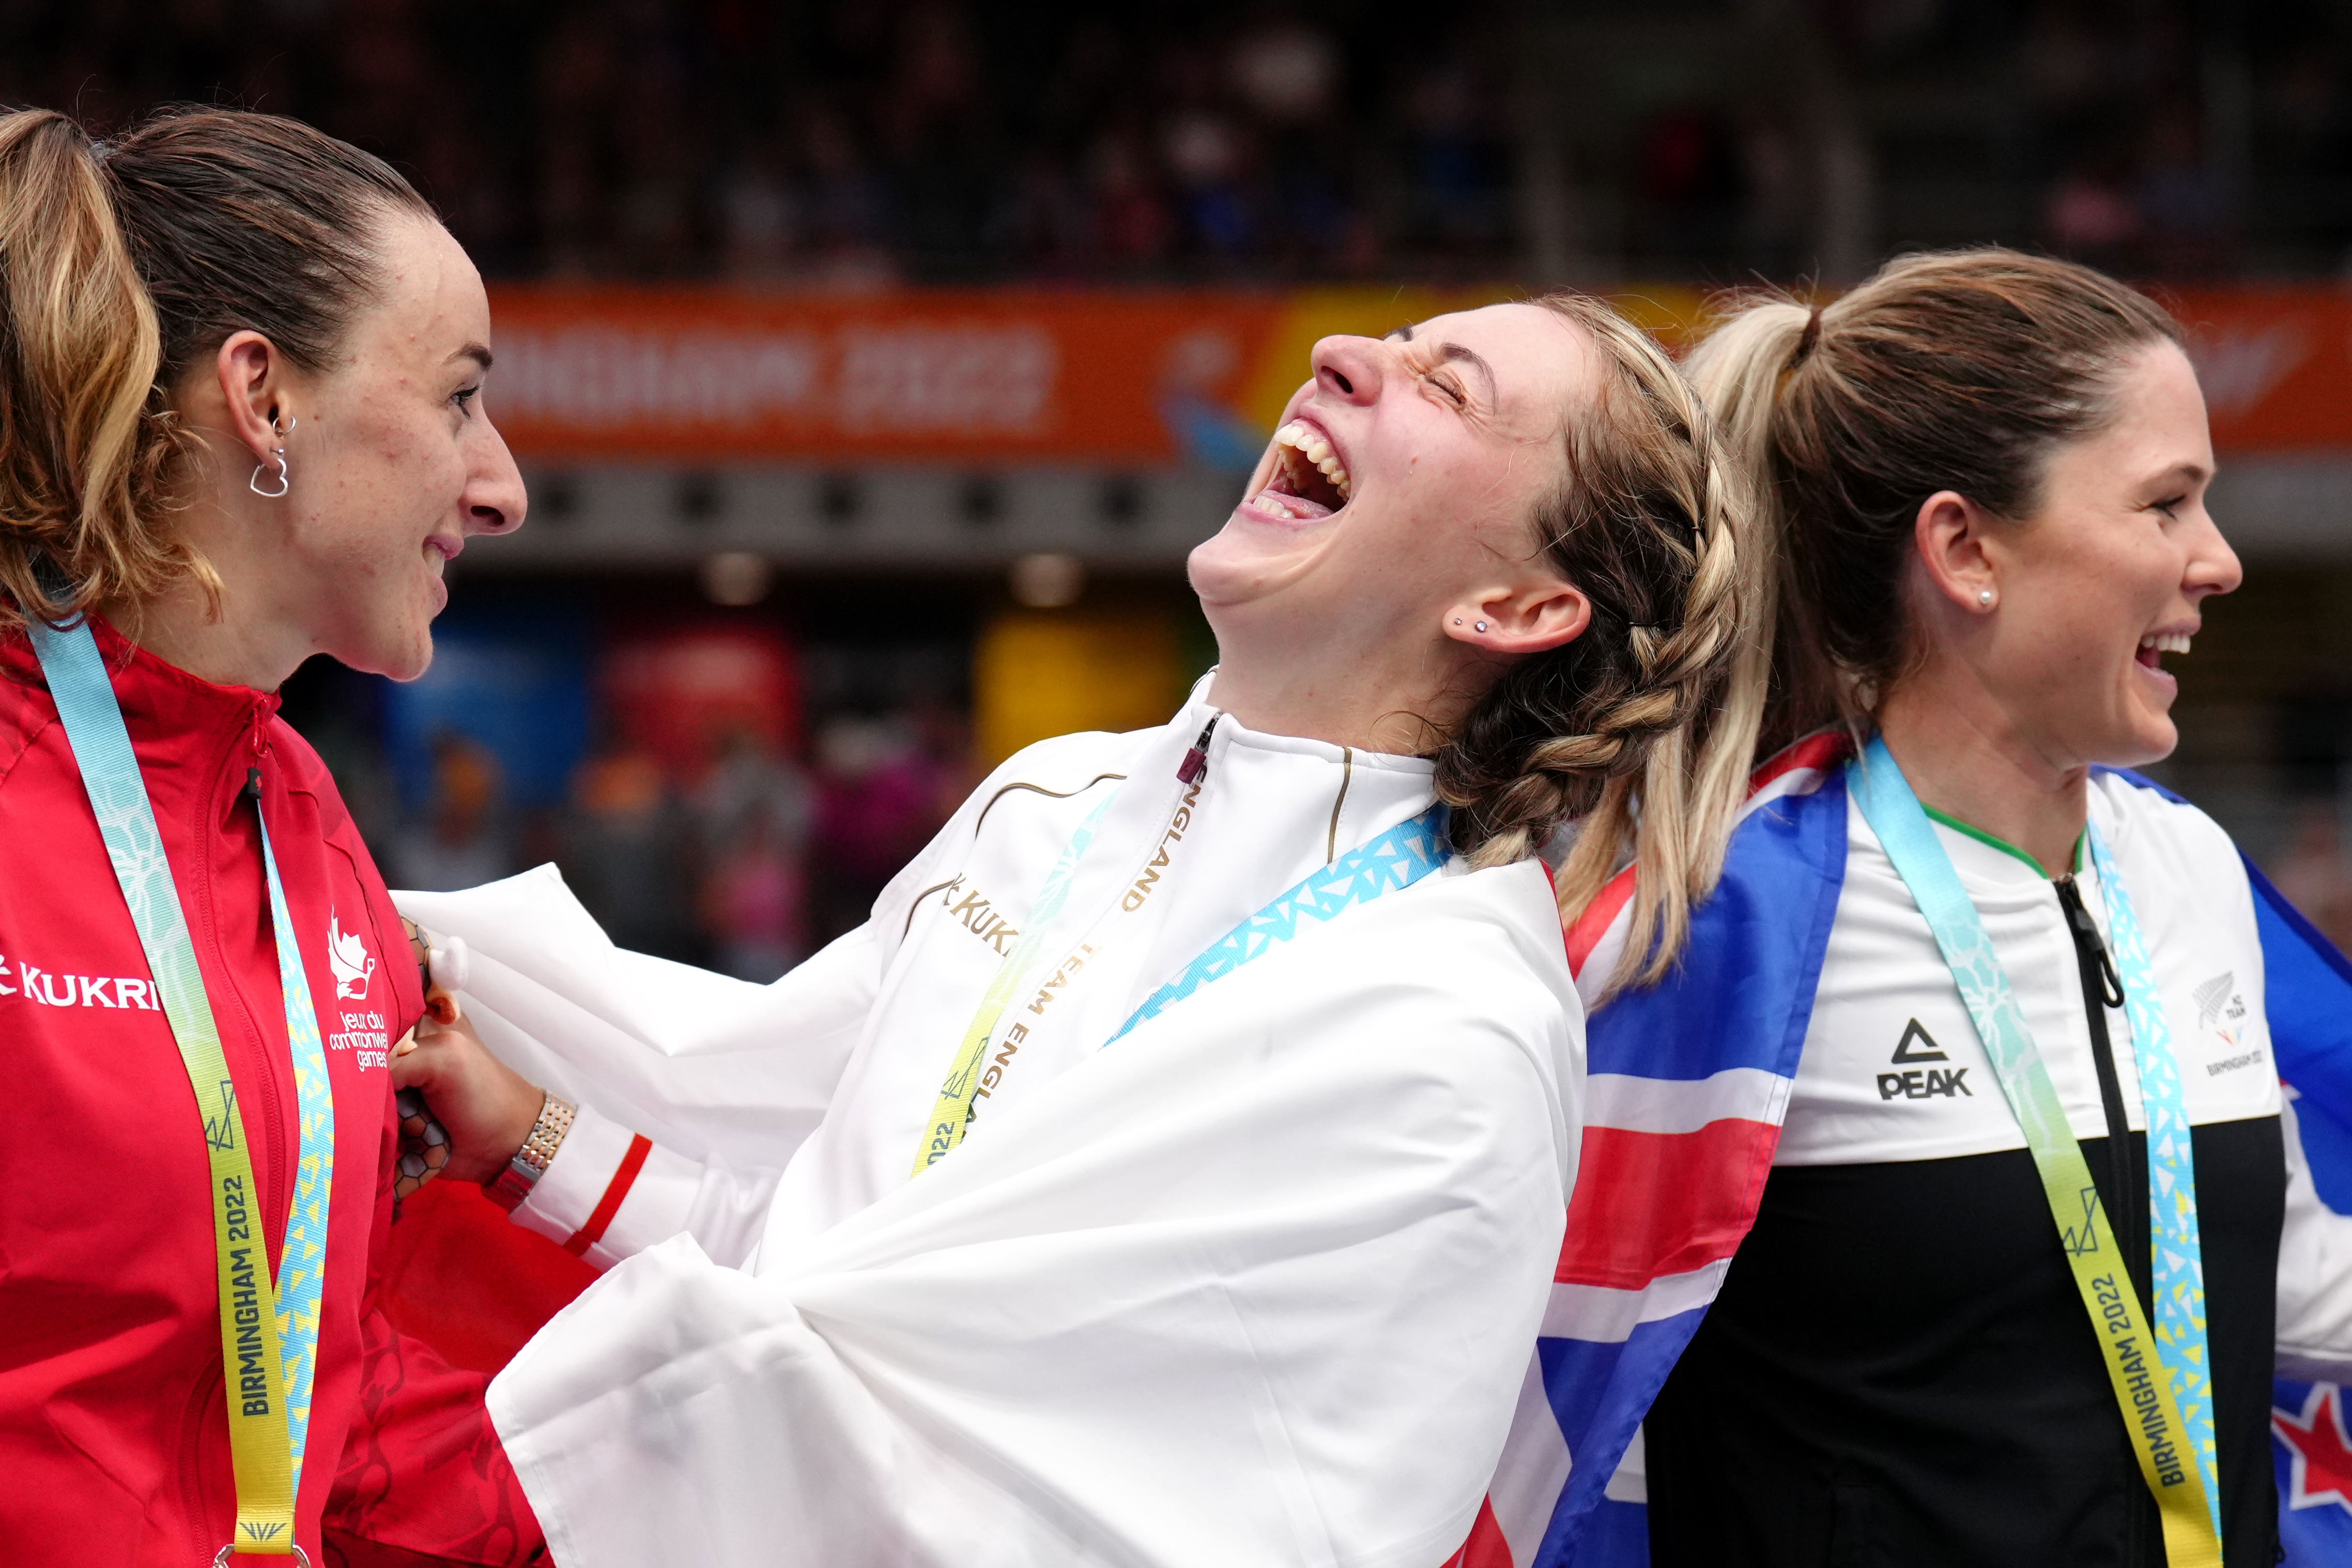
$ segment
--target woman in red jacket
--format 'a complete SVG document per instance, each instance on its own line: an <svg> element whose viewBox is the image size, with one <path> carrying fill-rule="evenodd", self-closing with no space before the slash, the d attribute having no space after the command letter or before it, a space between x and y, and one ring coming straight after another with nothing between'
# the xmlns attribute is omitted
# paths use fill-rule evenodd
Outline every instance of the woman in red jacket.
<svg viewBox="0 0 2352 1568"><path fill-rule="evenodd" d="M236 112L170 115L100 147L59 114L0 115L0 1043L11 1134L0 1142L0 1533L14 1563L198 1566L241 1552L331 1562L510 1563L542 1559L541 1537L481 1408L481 1384L393 1333L374 1304L372 1264L390 1220L394 1130L386 1053L423 1009L415 966L380 878L318 757L276 714L278 686L313 653L403 679L425 669L446 566L473 535L519 527L526 504L517 469L478 399L490 358L488 303L475 269L414 190L383 163L292 121Z"/></svg>

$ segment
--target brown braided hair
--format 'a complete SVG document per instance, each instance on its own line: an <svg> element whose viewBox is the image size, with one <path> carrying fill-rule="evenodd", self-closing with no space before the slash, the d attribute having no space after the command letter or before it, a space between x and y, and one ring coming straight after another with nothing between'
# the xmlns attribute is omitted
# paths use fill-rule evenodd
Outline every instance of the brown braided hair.
<svg viewBox="0 0 2352 1568"><path fill-rule="evenodd" d="M1556 879L1563 918L1574 919L1629 858L1638 867L1629 953L1610 985L1654 981L1674 962L1687 931L1689 907L1712 891L1743 795L1762 710L1771 576L1748 543L1750 502L1743 474L1720 448L1698 396L1658 344L1601 300L1558 293L1535 301L1580 330L1596 347L1601 380L1592 405L1566 420L1564 480L1535 515L1534 531L1551 565L1591 600L1591 625L1577 639L1512 666L1433 753L1437 794L1452 806L1454 847L1479 867L1509 863L1539 850L1559 824L1575 819L1574 839Z"/></svg>
<svg viewBox="0 0 2352 1568"><path fill-rule="evenodd" d="M0 112L0 632L31 613L57 622L88 607L145 598L190 577L217 595L217 578L171 526L194 444L168 407L182 375L237 330L257 330L298 365L319 371L335 360L352 321L380 286L373 246L383 219L397 211L432 217L421 195L382 161L290 119L225 110L165 111L102 149L71 118L49 110Z"/></svg>

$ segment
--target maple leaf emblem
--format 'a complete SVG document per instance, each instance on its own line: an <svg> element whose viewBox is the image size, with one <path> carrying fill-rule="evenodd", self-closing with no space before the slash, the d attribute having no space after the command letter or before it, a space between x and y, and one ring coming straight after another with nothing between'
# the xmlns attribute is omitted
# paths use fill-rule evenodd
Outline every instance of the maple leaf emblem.
<svg viewBox="0 0 2352 1568"><path fill-rule="evenodd" d="M364 1000L377 963L357 932L345 932L340 928L339 916L331 911L328 953L331 969L336 980L338 999Z"/></svg>

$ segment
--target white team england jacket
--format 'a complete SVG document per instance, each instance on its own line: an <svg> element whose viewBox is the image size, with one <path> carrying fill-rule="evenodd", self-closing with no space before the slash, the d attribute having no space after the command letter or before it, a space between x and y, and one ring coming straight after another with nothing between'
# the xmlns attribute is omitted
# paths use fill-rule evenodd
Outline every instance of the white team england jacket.
<svg viewBox="0 0 2352 1568"><path fill-rule="evenodd" d="M1220 937L1324 864L1430 805L1429 764L1217 724L1197 793L1175 775L1213 710L1203 686L1168 726L1126 735L1074 735L1030 748L999 769L879 899L869 922L765 988L614 950L548 868L459 895L399 895L405 913L472 946L467 1007L498 1053L584 1110L520 1219L568 1236L599 1202L635 1131L656 1145L593 1254L610 1271L529 1344L490 1389L491 1412L564 1568L651 1564L1349 1564L1430 1568L1465 1538L1508 1428L1558 1253L1580 1124L1582 1018L1543 868L1447 868L1313 927L1103 1047L1137 1005ZM1074 830L1114 787L1119 792L1008 1017L1028 1026L993 1073L963 1146L910 1180L940 1089L981 1001Z"/></svg>

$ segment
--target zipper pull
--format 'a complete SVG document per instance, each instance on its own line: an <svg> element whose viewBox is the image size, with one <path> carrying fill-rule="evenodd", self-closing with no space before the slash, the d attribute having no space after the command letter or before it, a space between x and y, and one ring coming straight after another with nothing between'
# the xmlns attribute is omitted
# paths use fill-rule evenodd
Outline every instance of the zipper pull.
<svg viewBox="0 0 2352 1568"><path fill-rule="evenodd" d="M1206 774L1208 763L1207 751L1215 727L1222 717L1222 713L1213 713L1181 763L1176 775L1179 782L1189 785L1197 783Z"/></svg>
<svg viewBox="0 0 2352 1568"><path fill-rule="evenodd" d="M251 717L249 765L244 792L253 802L258 811L262 799L262 763L269 751L266 738L267 707L257 699L254 703Z"/></svg>
<svg viewBox="0 0 2352 1568"><path fill-rule="evenodd" d="M2121 1007L2126 1002L2125 994L2106 948L2081 897L2074 876L2071 872L2053 879L2064 916L2080 951L2095 956L2099 972L2104 1003L2110 1007Z"/></svg>

